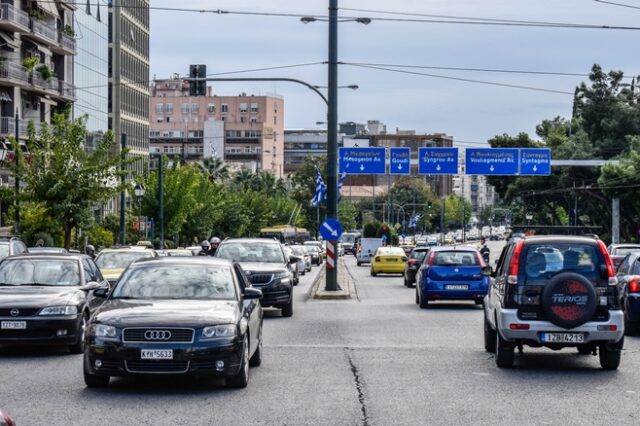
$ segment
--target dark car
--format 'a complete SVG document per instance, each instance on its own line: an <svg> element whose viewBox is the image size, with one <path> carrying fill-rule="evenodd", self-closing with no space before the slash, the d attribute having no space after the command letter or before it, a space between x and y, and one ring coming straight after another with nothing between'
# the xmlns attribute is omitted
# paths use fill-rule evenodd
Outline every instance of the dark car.
<svg viewBox="0 0 640 426"><path fill-rule="evenodd" d="M617 269L622 261L628 254L633 253L640 252L640 244L611 244L608 248L609 253L613 263L615 269Z"/></svg>
<svg viewBox="0 0 640 426"><path fill-rule="evenodd" d="M567 347L574 347L582 354L594 354L598 352L602 368L610 370L618 369L624 341L624 324L617 291L617 282L612 263L604 243L596 238L569 236L535 236L517 240L506 244L499 258L489 294L485 299L484 342L486 351L495 353L496 365L501 368L508 368L514 364L514 348L522 350L523 346L542 347L558 350Z"/></svg>
<svg viewBox="0 0 640 426"><path fill-rule="evenodd" d="M103 301L94 297L93 290L109 285L103 278L92 259L85 254L51 255L28 254L9 257L0 262L0 344L43 344L68 345L72 353L83 353L84 333L91 311Z"/></svg>
<svg viewBox="0 0 640 426"><path fill-rule="evenodd" d="M417 247L412 250L405 265L404 276L404 286L409 287L416 283L416 274L420 266L423 262L426 254L428 253L429 249L428 247Z"/></svg>
<svg viewBox="0 0 640 426"><path fill-rule="evenodd" d="M320 250L317 246L309 245L308 245L304 247L306 247L311 258L311 263L318 266L322 264L323 260L322 255Z"/></svg>
<svg viewBox="0 0 640 426"><path fill-rule="evenodd" d="M634 252L627 255L620 264L617 271L618 285L618 293L620 300L620 305L624 313L625 333L628 335L634 335L638 334L640 326L640 252Z"/></svg>
<svg viewBox="0 0 640 426"><path fill-rule="evenodd" d="M28 253L27 246L17 237L0 237L0 260L12 255Z"/></svg>
<svg viewBox="0 0 640 426"><path fill-rule="evenodd" d="M292 263L297 263L298 257L292 255L287 259L280 243L276 240L265 238L239 238L224 240L220 245L215 256L240 263L251 284L262 291L263 295L261 302L263 307L273 307L281 309L282 316L289 317L293 315L293 286L294 278L292 268Z"/></svg>
<svg viewBox="0 0 640 426"><path fill-rule="evenodd" d="M431 248L428 255L416 275L416 303L422 308L428 308L429 301L442 300L474 300L476 304L481 304L484 297L487 293L490 281L491 268L485 265L478 250L470 246L440 246Z"/></svg>
<svg viewBox="0 0 640 426"><path fill-rule="evenodd" d="M94 314L89 325L84 362L84 379L88 387L107 387L111 376L175 375L212 376L224 376L229 387L245 387L249 379L249 366L260 366L262 354L262 310L259 300L263 293L251 286L239 265L228 260L211 257L161 257L136 261L129 266L110 294L101 289L95 296L106 297L106 301Z"/></svg>

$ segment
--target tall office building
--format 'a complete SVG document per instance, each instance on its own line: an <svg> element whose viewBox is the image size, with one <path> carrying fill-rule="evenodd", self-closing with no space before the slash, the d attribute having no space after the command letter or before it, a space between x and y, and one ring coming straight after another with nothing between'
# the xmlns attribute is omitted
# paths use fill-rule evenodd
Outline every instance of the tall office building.
<svg viewBox="0 0 640 426"><path fill-rule="evenodd" d="M77 100L74 105L74 117L87 116L87 133L86 150L95 149L109 127L108 95L109 79L109 38L108 4L107 0L96 0L87 3L75 11L75 31L77 35L76 48L77 52L74 63L74 75L77 88Z"/></svg>
<svg viewBox="0 0 640 426"><path fill-rule="evenodd" d="M117 140L120 141L121 135L126 134L130 158L134 157L140 159L131 165L132 175L143 173L148 164L149 148L149 0L111 0L109 8L109 54L110 58L109 71L109 113L111 127Z"/></svg>

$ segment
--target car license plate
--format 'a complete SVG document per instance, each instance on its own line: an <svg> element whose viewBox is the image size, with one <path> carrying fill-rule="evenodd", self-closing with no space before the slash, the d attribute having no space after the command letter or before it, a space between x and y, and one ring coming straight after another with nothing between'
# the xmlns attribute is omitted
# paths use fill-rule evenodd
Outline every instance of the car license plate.
<svg viewBox="0 0 640 426"><path fill-rule="evenodd" d="M446 288L448 290L468 290L468 285L458 284L453 284L451 285L447 285Z"/></svg>
<svg viewBox="0 0 640 426"><path fill-rule="evenodd" d="M169 360L173 359L173 350L151 350L141 349L141 360L165 360L169 359Z"/></svg>
<svg viewBox="0 0 640 426"><path fill-rule="evenodd" d="M2 329L11 330L23 330L27 328L27 326L26 321L2 321L0 325L1 330Z"/></svg>
<svg viewBox="0 0 640 426"><path fill-rule="evenodd" d="M542 342L547 343L584 343L584 334L580 333L542 333Z"/></svg>

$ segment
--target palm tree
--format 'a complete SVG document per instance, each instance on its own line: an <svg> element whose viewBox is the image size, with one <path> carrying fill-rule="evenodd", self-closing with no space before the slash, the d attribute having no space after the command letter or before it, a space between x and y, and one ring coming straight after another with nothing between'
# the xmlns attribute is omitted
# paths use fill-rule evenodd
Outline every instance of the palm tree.
<svg viewBox="0 0 640 426"><path fill-rule="evenodd" d="M224 182L228 180L230 176L228 167L225 162L221 159L217 157L209 157L203 159L202 162L198 163L203 172L207 175L208 180L212 183L220 182Z"/></svg>
<svg viewBox="0 0 640 426"><path fill-rule="evenodd" d="M235 186L245 191L252 188L254 180L254 174L250 171L245 169L241 169L234 177L233 182Z"/></svg>
<svg viewBox="0 0 640 426"><path fill-rule="evenodd" d="M274 193L276 186L276 180L275 176L271 173L267 171L260 171L255 177L254 190L263 192L268 193Z"/></svg>

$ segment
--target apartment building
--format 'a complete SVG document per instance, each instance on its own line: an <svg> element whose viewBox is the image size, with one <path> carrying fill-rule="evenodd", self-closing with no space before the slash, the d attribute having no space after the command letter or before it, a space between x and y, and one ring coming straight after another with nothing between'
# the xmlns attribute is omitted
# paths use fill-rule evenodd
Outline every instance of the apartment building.
<svg viewBox="0 0 640 426"><path fill-rule="evenodd" d="M17 135L22 142L26 139L29 123L32 122L37 132L43 123L50 123L52 112L75 101L76 95L74 84L74 55L76 51L74 16L76 10L75 1L27 1L15 0L0 2L0 160L11 160L15 155L8 141L8 137ZM9 186L13 180L8 169L3 165L0 169L0 184Z"/></svg>
<svg viewBox="0 0 640 426"><path fill-rule="evenodd" d="M109 0L109 80L110 84L108 98L110 125L119 143L122 134L126 134L130 158L140 159L131 165L132 174L142 174L147 167L149 158L149 30L149 0Z"/></svg>
<svg viewBox="0 0 640 426"><path fill-rule="evenodd" d="M206 157L220 157L233 168L257 171L267 170L279 177L284 175L284 99L276 95L259 96L242 93L237 96L220 96L213 94L212 88L208 86L206 96L190 96L189 84L177 75L170 79L154 80L150 89L151 93L150 108L151 113L150 128L150 142L151 168L157 167L157 156L164 154L184 162L198 161Z"/></svg>

